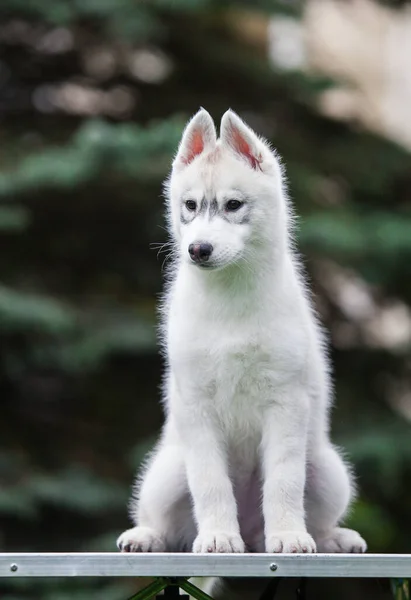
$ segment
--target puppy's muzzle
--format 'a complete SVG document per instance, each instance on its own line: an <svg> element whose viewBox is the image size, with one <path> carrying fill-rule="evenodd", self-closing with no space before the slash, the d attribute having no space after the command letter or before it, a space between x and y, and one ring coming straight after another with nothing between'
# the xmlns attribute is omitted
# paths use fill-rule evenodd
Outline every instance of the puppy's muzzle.
<svg viewBox="0 0 411 600"><path fill-rule="evenodd" d="M209 243L204 242L198 243L190 244L188 248L189 255L194 262L199 264L204 263L208 261L213 251L213 246Z"/></svg>

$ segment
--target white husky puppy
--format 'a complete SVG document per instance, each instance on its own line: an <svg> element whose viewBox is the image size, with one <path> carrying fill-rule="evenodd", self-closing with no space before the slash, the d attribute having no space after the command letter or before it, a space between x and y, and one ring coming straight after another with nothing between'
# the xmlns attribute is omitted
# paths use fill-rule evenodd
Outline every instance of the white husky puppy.
<svg viewBox="0 0 411 600"><path fill-rule="evenodd" d="M349 472L329 438L329 414L332 392L325 346L292 245L292 213L278 157L232 110L222 116L219 140L211 117L203 108L194 116L185 129L166 189L170 230L175 246L175 261L163 307L163 339L168 365L164 396L166 420L160 440L139 481L131 509L135 527L122 533L117 544L122 551L262 552L365 552L366 544L357 532L339 526L354 492Z"/></svg>

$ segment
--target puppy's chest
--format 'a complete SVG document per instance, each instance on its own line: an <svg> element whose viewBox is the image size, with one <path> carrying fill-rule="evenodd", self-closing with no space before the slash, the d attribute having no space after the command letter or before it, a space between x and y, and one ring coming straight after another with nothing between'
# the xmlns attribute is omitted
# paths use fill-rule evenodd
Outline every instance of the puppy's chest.
<svg viewBox="0 0 411 600"><path fill-rule="evenodd" d="M232 449L237 458L240 451L246 447L251 451L251 447L257 443L261 433L264 408L272 399L272 394L270 390L272 386L273 366L271 358L260 346L246 345L242 348L238 347L220 355L218 360L201 372L197 374L199 387L204 386L206 402L209 402L218 417L220 425L224 430L227 438L232 440L236 448Z"/></svg>
<svg viewBox="0 0 411 600"><path fill-rule="evenodd" d="M198 390L199 400L214 408L221 421L237 430L243 428L242 423L247 423L251 426L261 418L261 410L272 397L272 389L276 376L275 356L265 346L263 340L254 338L248 340L233 336L227 339L220 337L204 345L196 344L191 348L191 352L176 363L177 375L183 375L192 389Z"/></svg>
<svg viewBox="0 0 411 600"><path fill-rule="evenodd" d="M226 401L240 403L247 400L247 404L252 400L256 401L264 396L271 386L275 371L274 357L258 341L231 346L219 352L215 361L211 360L207 368L202 374L207 380L214 382L216 400L222 404Z"/></svg>
<svg viewBox="0 0 411 600"><path fill-rule="evenodd" d="M220 363L215 380L215 395L212 401L221 427L227 440L230 457L230 463L236 476L243 472L247 472L258 464L258 454L268 407L272 405L275 400L275 394L273 390L273 373L274 369L271 357L263 349L251 346L243 352L239 351L229 355Z"/></svg>
<svg viewBox="0 0 411 600"><path fill-rule="evenodd" d="M276 390L293 377L296 366L299 345L292 343L288 325L282 320L272 319L263 319L257 314L243 321L239 319L215 319L212 314L205 316L191 311L184 316L180 310L176 310L170 317L168 333L168 351L171 370L184 401L193 402L198 411L211 409L217 413L221 424L237 432L260 429L266 408L274 402Z"/></svg>

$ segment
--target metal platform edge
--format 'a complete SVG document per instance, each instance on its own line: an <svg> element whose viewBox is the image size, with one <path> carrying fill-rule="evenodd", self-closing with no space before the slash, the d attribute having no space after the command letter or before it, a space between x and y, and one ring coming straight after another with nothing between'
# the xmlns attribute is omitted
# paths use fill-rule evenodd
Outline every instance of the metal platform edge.
<svg viewBox="0 0 411 600"><path fill-rule="evenodd" d="M156 553L110 553L0 553L0 577L184 577L207 576L248 577L287 577L386 578L411 578L411 554L366 554L362 555L348 554L200 554Z"/></svg>

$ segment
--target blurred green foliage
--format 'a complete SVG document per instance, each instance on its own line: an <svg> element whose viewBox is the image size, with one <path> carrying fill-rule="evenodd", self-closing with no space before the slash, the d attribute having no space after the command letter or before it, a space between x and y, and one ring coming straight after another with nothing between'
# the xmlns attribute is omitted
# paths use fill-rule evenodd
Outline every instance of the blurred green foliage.
<svg viewBox="0 0 411 600"><path fill-rule="evenodd" d="M127 501L134 471L151 445L162 421L158 388L162 374L156 343L156 301L161 288L163 254L150 251L150 244L166 242L161 190L186 119L202 105L217 119L230 105L277 147L287 166L290 192L299 216L297 236L321 315L331 334L337 401L333 422L335 440L344 446L358 473L359 498L348 521L365 535L373 552L410 552L411 514L409 484L411 468L409 379L411 366L409 341L401 333L409 321L399 321L399 336L388 342L383 335L390 307L396 307L397 321L411 305L411 158L404 150L356 127L333 122L317 114L316 97L331 82L296 72L280 72L269 65L265 49L248 44L229 27L238 9L298 17L302 6L297 2L184 0L145 2L130 0L49 1L3 0L0 4L0 111L2 142L0 149L0 382L2 407L0 469L0 546L3 551L37 551L114 550L116 535L127 526ZM125 598L133 592L133 582L32 580L16 579L4 586L3 599ZM341 298L353 283L366 299L361 315L346 307ZM351 595L364 598L364 589L354 585Z"/></svg>

